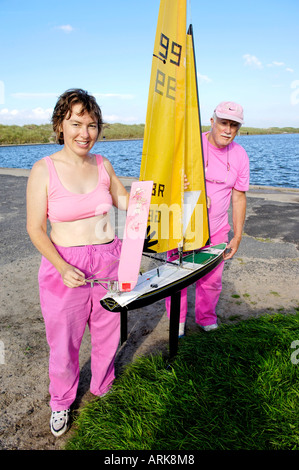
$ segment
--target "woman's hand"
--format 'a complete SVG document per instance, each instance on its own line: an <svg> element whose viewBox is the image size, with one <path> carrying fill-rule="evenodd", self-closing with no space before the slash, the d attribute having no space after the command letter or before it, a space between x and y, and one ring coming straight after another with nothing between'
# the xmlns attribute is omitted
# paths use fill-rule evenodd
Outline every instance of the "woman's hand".
<svg viewBox="0 0 299 470"><path fill-rule="evenodd" d="M184 190L187 190L190 183L188 181L186 174L184 176Z"/></svg>
<svg viewBox="0 0 299 470"><path fill-rule="evenodd" d="M85 284L85 276L83 272L73 266L66 263L65 267L60 271L61 276L64 284L68 287L73 288L81 286Z"/></svg>
<svg viewBox="0 0 299 470"><path fill-rule="evenodd" d="M190 182L189 184L186 174L184 176L184 190L187 190L189 186ZM211 205L211 201L209 197L207 195L207 208L209 209Z"/></svg>

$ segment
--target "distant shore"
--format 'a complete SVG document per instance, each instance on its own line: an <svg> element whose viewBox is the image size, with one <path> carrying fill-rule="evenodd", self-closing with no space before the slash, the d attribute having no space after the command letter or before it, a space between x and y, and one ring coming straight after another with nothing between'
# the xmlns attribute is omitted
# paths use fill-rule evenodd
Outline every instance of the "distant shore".
<svg viewBox="0 0 299 470"><path fill-rule="evenodd" d="M33 143L29 142L25 142L27 143L14 144L16 143L6 144L0 144L0 148L19 146L23 146L52 145L57 145L57 143L55 142L35 142ZM109 139L103 138L97 141L100 142L118 142L131 140L133 141L142 140L142 138L121 138Z"/></svg>
<svg viewBox="0 0 299 470"><path fill-rule="evenodd" d="M38 145L51 144L55 143L55 137L51 124L37 125L26 125L22 126L12 125L0 125L0 146L33 145ZM114 124L105 124L101 137L99 141L133 140L142 140L143 138L145 124L140 124L126 125L124 124L116 123ZM286 134L295 134L299 133L299 128L288 127L280 128L276 127L264 128L242 127L239 133L240 136L247 135L263 135ZM202 131L204 132L209 130L210 126L202 126Z"/></svg>
<svg viewBox="0 0 299 470"><path fill-rule="evenodd" d="M249 185L249 191L254 191L254 195L250 193L250 196L255 197L260 197L262 193L266 192L268 194L268 198L271 199L271 194L274 193L276 194L275 198L279 197L276 195L280 194L279 199L280 201L284 201L285 197L281 194L285 193L289 193L286 199L289 203L295 202L299 202L298 196L299 188L279 187L273 186L253 185ZM0 167L0 175L7 176L24 177L28 177L30 173L31 169L16 168L12 168ZM126 186L130 186L132 182L139 179L136 177L128 176L124 176L118 175L125 187Z"/></svg>

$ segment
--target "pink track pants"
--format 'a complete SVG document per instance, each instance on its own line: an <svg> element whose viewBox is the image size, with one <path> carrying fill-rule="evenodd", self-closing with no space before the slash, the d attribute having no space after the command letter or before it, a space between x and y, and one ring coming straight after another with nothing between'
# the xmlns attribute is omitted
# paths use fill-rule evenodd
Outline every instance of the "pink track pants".
<svg viewBox="0 0 299 470"><path fill-rule="evenodd" d="M50 405L53 411L59 411L68 409L75 399L79 380L79 350L85 329L88 324L91 336L91 369L92 375L90 387L91 394L101 396L109 390L114 379L114 361L120 338L120 314L107 311L100 305L100 299L105 295L106 291L101 285L95 284L92 288L90 283L76 288L69 288L65 286L59 273L47 259L42 257L39 273L39 280L41 308L45 323L47 340L50 348L49 369L50 386L49 390L51 398ZM87 278L96 273L98 278L104 278L117 279L118 262L120 254L121 243L117 237L109 244L72 247L55 247L61 256L70 264L81 270Z"/></svg>
<svg viewBox="0 0 299 470"><path fill-rule="evenodd" d="M224 265L224 260L216 268L196 282L195 321L200 325L205 326L217 323L216 307L219 299L222 288L222 276ZM221 243L227 242L228 238L229 224L213 235L211 235L211 244L215 245ZM181 291L180 323L186 322L187 310L187 287ZM166 307L168 318L170 314L170 309L171 301L169 296L166 300Z"/></svg>

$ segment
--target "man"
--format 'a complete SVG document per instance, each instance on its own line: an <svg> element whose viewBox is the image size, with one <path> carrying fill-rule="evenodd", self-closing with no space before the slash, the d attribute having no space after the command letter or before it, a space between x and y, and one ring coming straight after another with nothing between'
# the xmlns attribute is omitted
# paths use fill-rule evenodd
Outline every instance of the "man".
<svg viewBox="0 0 299 470"><path fill-rule="evenodd" d="M243 122L243 109L239 104L232 102L221 102L216 108L211 119L211 130L202 135L207 195L209 207L208 211L210 230L210 240L213 245L224 242L228 242L228 234L231 228L228 222L228 209L232 201L233 237L228 244L224 260L231 259L238 250L241 240L246 211L246 192L249 188L249 161L246 151L238 144L233 141ZM222 287L222 274L224 266L224 261L196 283L196 292L195 315L196 323L206 331L212 330L217 328L216 306L218 302ZM181 307L179 336L183 336L187 311L187 288L181 292ZM166 302L167 311L170 312L170 301L168 298Z"/></svg>

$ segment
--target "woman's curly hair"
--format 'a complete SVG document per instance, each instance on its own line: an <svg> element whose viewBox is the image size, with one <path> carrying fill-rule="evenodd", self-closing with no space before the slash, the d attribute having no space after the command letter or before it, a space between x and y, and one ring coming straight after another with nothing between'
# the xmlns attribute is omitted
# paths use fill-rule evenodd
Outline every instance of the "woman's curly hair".
<svg viewBox="0 0 299 470"><path fill-rule="evenodd" d="M101 133L103 126L102 114L101 110L94 97L87 92L81 89L69 89L62 94L59 98L54 109L52 116L52 121L53 129L56 135L56 139L59 144L62 145L64 144L64 139L62 130L62 123L64 119L69 119L72 113L72 109L75 104L81 104L82 108L79 114L81 116L86 112L89 114L97 121L99 134Z"/></svg>

